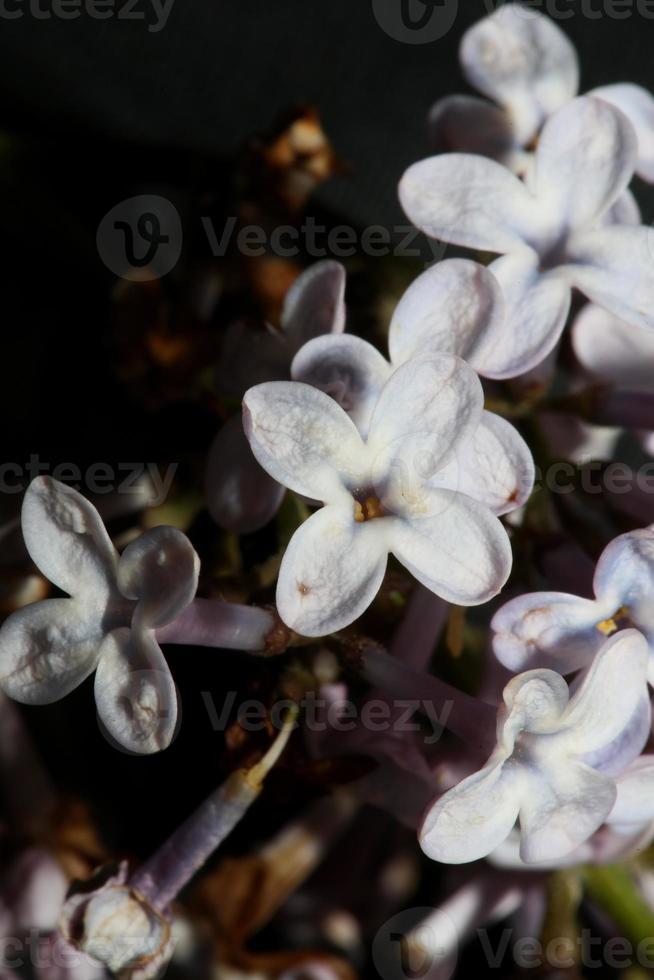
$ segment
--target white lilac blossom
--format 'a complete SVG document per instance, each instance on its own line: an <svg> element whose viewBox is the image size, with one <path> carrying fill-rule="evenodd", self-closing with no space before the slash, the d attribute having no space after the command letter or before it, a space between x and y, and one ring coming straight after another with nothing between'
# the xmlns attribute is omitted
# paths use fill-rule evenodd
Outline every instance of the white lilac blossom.
<svg viewBox="0 0 654 980"><path fill-rule="evenodd" d="M509 670L521 670L534 667L550 667L565 675L590 663L606 636L626 625L634 626L647 638L650 650L649 678L654 683L654 526L621 534L607 546L597 562L593 581L594 599L589 599L562 592L535 592L516 597L501 607L492 620L494 653Z"/></svg>
<svg viewBox="0 0 654 980"><path fill-rule="evenodd" d="M304 343L322 334L341 334L345 325L345 271L341 263L326 260L317 263L300 275L286 295L279 330L270 326L256 332L243 323L236 323L229 328L217 383L221 393L240 398L252 384L288 378L291 359ZM284 494L284 488L266 474L253 457L243 431L241 416L237 415L228 420L218 433L209 452L206 480L206 492L209 511L218 525L236 533L251 533L264 526L276 513Z"/></svg>
<svg viewBox="0 0 654 980"><path fill-rule="evenodd" d="M581 96L557 111L546 121L536 149L533 171L526 184L496 161L470 154L444 154L412 164L400 182L400 198L406 214L425 234L459 245L501 254L489 266L503 289L508 314L487 347L483 373L490 377L505 378L523 374L543 361L557 343L567 320L573 286L608 311L637 326L654 328L654 240L651 229L641 225L601 224L603 217L628 186L635 169L637 144L634 129L621 112L602 100Z"/></svg>
<svg viewBox="0 0 654 980"><path fill-rule="evenodd" d="M452 151L480 154L494 159L520 174L528 172L532 156L532 148L545 121L578 94L579 68L576 51L567 37L552 20L536 11L516 3L508 3L472 26L463 36L460 47L460 62L468 83L493 101L465 95L446 96L435 104L430 115L430 125L435 149L439 152ZM654 181L654 97L642 87L627 82L596 88L587 94L612 103L626 114L638 135L637 173L646 180Z"/></svg>
<svg viewBox="0 0 654 980"><path fill-rule="evenodd" d="M480 604L499 592L511 568L511 551L507 533L490 508L469 495L477 477L466 451L482 420L483 392L477 375L458 357L442 355L415 359L398 368L380 390L364 440L347 412L323 392L301 382L274 382L253 387L244 398L244 427L256 458L271 476L294 491L325 504L295 532L282 560L277 587L277 607L283 622L306 636L326 635L351 623L369 606L383 581L389 551L426 587L448 601L463 605Z"/></svg>
<svg viewBox="0 0 654 980"><path fill-rule="evenodd" d="M646 640L635 630L627 630L605 641L579 687L571 696L563 677L551 670L530 670L512 679L504 690L504 703L498 711L496 747L484 767L444 794L427 813L420 832L421 847L431 858L447 863L465 863L488 855L508 837L518 820L520 832L520 858L528 864L561 859L588 839L608 818L617 800L616 779L639 755L648 738L651 712L646 679L648 652Z"/></svg>
<svg viewBox="0 0 654 980"><path fill-rule="evenodd" d="M156 752L169 744L174 734L177 715L177 700L174 682L157 641L154 630L174 620L191 602L197 587L199 560L187 537L175 528L161 527L148 531L129 545L119 557L95 508L78 492L50 478L38 477L30 484L23 503L22 526L27 551L41 572L71 598L52 598L22 608L7 619L0 632L0 686L11 697L26 704L47 704L65 697L95 670L95 698L100 718L109 733L123 748L142 753Z"/></svg>

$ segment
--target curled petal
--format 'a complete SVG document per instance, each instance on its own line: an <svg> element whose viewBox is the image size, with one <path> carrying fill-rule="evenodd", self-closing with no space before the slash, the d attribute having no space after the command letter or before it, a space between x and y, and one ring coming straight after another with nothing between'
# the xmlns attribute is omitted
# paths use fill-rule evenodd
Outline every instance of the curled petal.
<svg viewBox="0 0 654 980"><path fill-rule="evenodd" d="M77 491L49 477L42 476L34 479L26 491L22 509L22 528L26 546L32 559L44 575L61 590L73 595L88 594L97 602L105 601L114 592L117 555L97 510Z"/></svg>
<svg viewBox="0 0 654 980"><path fill-rule="evenodd" d="M265 526L276 514L286 490L267 474L254 457L243 429L242 416L238 414L227 421L217 434L209 452L206 477L206 493L209 512L216 523L228 531L239 534L251 533Z"/></svg>
<svg viewBox="0 0 654 980"><path fill-rule="evenodd" d="M364 445L354 423L337 403L323 392L301 382L273 382L250 389L243 400L244 428L255 457L267 472L281 484L309 498L326 501L339 498L343 481L355 487L367 478L368 468Z"/></svg>
<svg viewBox="0 0 654 980"><path fill-rule="evenodd" d="M102 621L102 612L89 607L82 599L62 599L46 600L26 606L11 615L0 630L0 686L4 692L17 701L29 704L47 704L60 700L81 684L94 670L98 661L99 651L107 626Z"/></svg>
<svg viewBox="0 0 654 980"><path fill-rule="evenodd" d="M118 582L121 592L128 598L138 600L138 615L143 625L153 629L160 627L174 620L192 600L196 593L200 566L199 558L185 534L173 527L161 526L148 531L126 547L120 559L118 569Z"/></svg>
<svg viewBox="0 0 654 980"><path fill-rule="evenodd" d="M282 325L292 352L296 351L304 343L322 334L340 333L344 330L346 313L344 301L346 274L342 264L332 260L325 260L316 263L300 275L286 294L282 316Z"/></svg>
<svg viewBox="0 0 654 980"><path fill-rule="evenodd" d="M128 751L140 754L152 754L167 748L174 736L177 720L177 696L174 681L161 651L152 633L146 630L117 629L108 634L101 647L100 658L95 678L95 696L99 718L107 731L118 744Z"/></svg>
<svg viewBox="0 0 654 980"><path fill-rule="evenodd" d="M582 97L574 100L554 114L545 124L536 149L535 162L534 188L540 200L547 203L552 215L557 216L562 226L577 227L598 220L627 188L635 168L637 145L634 129L622 113L598 99Z"/></svg>
<svg viewBox="0 0 654 980"><path fill-rule="evenodd" d="M394 312L389 331L389 350L392 363L397 365L419 354L427 355L444 353L457 354L482 374L502 334L505 318L505 308L500 285L490 271L477 263L463 259L451 259L437 263L417 278L401 298Z"/></svg>
<svg viewBox="0 0 654 980"><path fill-rule="evenodd" d="M430 858L446 863L467 863L486 856L506 839L516 822L520 806L523 775L520 770L503 765L499 760L491 759L486 767L468 777L446 793L428 810L419 833L420 846Z"/></svg>
<svg viewBox="0 0 654 980"><path fill-rule="evenodd" d="M361 615L374 599L382 582L387 563L386 522L378 519L357 524L354 519L353 506L347 502L343 505L328 505L311 516L294 534L282 560L277 587L277 607L282 620L291 628L306 636L322 636L345 627Z"/></svg>
<svg viewBox="0 0 654 980"><path fill-rule="evenodd" d="M618 536L607 546L597 563L594 579L594 589L605 605L617 611L620 606L627 606L632 622L649 633L654 625L654 613L652 609L652 597L654 590L654 525Z"/></svg>
<svg viewBox="0 0 654 980"><path fill-rule="evenodd" d="M572 342L576 356L584 368L603 380L631 390L654 390L654 378L651 365L654 361L654 333L641 327L633 326L594 304L587 304L576 317L572 327Z"/></svg>
<svg viewBox="0 0 654 980"><path fill-rule="evenodd" d="M597 627L602 620L609 617L616 609L600 606L597 602L564 593L550 592L539 592L523 595L509 601L498 610L490 624L494 632L493 649L498 660L511 671L519 671L536 667L547 667L565 674L587 665L600 647L605 637Z"/></svg>
<svg viewBox="0 0 654 980"><path fill-rule="evenodd" d="M537 734L548 734L556 729L569 700L569 689L564 679L554 671L542 669L527 671L512 679L506 686L503 693L503 699L506 707L502 714L498 727L502 744L507 754L513 750L515 739L522 732Z"/></svg>
<svg viewBox="0 0 654 980"><path fill-rule="evenodd" d="M314 386L332 397L347 413L354 422L363 437L367 435L371 416L381 391L391 372L389 364L375 348L364 340L351 334L331 334L310 340L299 350L292 363L291 372L292 379Z"/></svg>
<svg viewBox="0 0 654 980"><path fill-rule="evenodd" d="M393 518L389 538L390 549L415 578L441 598L459 605L475 605L487 601L500 591L510 573L512 558L509 539L501 523L485 506L463 495L447 490L431 490L423 496L424 512L412 514L405 519Z"/></svg>
<svg viewBox="0 0 654 980"><path fill-rule="evenodd" d="M459 245L496 252L506 252L522 244L523 240L539 228L541 218L536 201L522 182L507 169L494 161L471 154L452 153L426 159L413 164L404 174L399 185L400 202L410 221L430 237Z"/></svg>
<svg viewBox="0 0 654 980"><path fill-rule="evenodd" d="M633 126L638 140L637 174L647 181L654 182L654 97L642 87L631 83L619 83L598 88L591 91L589 95L605 100L622 111Z"/></svg>
<svg viewBox="0 0 654 980"><path fill-rule="evenodd" d="M451 95L440 99L432 108L429 115L429 124L432 147L435 153L457 152L478 154L509 166L516 149L515 138L510 117L505 111L483 99L464 95Z"/></svg>
<svg viewBox="0 0 654 980"><path fill-rule="evenodd" d="M469 29L462 39L460 54L462 65L468 81L477 89L510 110L517 142L527 143L540 127L544 119L575 96L578 88L579 70L575 49L564 33L547 17L516 3L504 6Z"/></svg>

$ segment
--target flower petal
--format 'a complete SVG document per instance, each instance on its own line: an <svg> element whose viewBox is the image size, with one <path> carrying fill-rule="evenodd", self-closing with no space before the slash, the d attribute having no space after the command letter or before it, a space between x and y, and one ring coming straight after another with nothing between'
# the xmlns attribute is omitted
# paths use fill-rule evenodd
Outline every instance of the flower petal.
<svg viewBox="0 0 654 980"><path fill-rule="evenodd" d="M457 354L482 374L502 334L505 321L505 309L501 288L492 273L478 263L463 259L450 259L435 264L416 279L400 299L392 318L389 331L389 350L392 363L396 366L419 354L426 355L444 353Z"/></svg>
<svg viewBox="0 0 654 980"><path fill-rule="evenodd" d="M568 248L573 264L566 268L574 285L591 300L615 315L634 325L652 329L654 325L654 230L644 226L606 226L577 234L570 240Z"/></svg>
<svg viewBox="0 0 654 980"><path fill-rule="evenodd" d="M542 274L539 270L539 258L531 248L522 248L493 262L489 268L500 284L505 298L506 318L504 326L493 349L488 351L484 359L483 374L498 379L514 377L525 373L540 364L555 347L564 329L571 301L571 292L568 280L556 271Z"/></svg>
<svg viewBox="0 0 654 980"><path fill-rule="evenodd" d="M634 129L623 114L603 101L581 96L562 108L545 123L535 154L535 171L532 186L541 202L546 203L550 214L558 219L562 227L577 227L598 220L626 190L633 175L636 161L637 145Z"/></svg>
<svg viewBox="0 0 654 980"><path fill-rule="evenodd" d="M218 432L210 449L207 463L206 484L207 505L213 520L226 530L239 534L251 533L265 526L277 512L286 490L265 472L253 455L243 429L242 417L240 413L228 420Z"/></svg>
<svg viewBox="0 0 654 980"><path fill-rule="evenodd" d="M535 471L533 458L528 446L511 423L497 415L484 411L479 425L474 434L458 449L455 460L436 474L429 486L454 489L482 503L498 516L508 513L523 505L530 496L534 483Z"/></svg>
<svg viewBox="0 0 654 980"><path fill-rule="evenodd" d="M606 606L611 606L615 612L622 606L627 607L632 622L650 638L654 635L654 525L618 536L605 549L597 563L594 580L595 591Z"/></svg>
<svg viewBox="0 0 654 980"><path fill-rule="evenodd" d="M510 117L505 111L483 99L466 95L451 95L438 100L429 113L429 124L432 147L435 153L458 152L476 154L493 159L508 166L516 149L514 134Z"/></svg>
<svg viewBox="0 0 654 980"><path fill-rule="evenodd" d="M380 393L391 372L388 362L373 346L362 339L350 334L331 334L310 340L299 350L291 365L292 379L314 386L327 394L339 404L355 423L362 437L366 437L371 417Z"/></svg>
<svg viewBox="0 0 654 980"><path fill-rule="evenodd" d="M17 701L29 704L47 704L60 700L82 683L96 667L100 647L107 628L102 622L102 611L91 608L81 599L61 599L46 600L29 605L10 615L0 631L0 686L4 692Z"/></svg>
<svg viewBox="0 0 654 980"><path fill-rule="evenodd" d="M601 87L593 90L588 94L606 101L620 109L630 121L635 130L638 142L637 174L647 181L654 182L654 97L642 87L631 83L619 83Z"/></svg>
<svg viewBox="0 0 654 980"><path fill-rule="evenodd" d="M311 516L294 534L282 560L277 587L277 607L282 620L291 628L305 636L323 636L347 626L360 616L370 604L380 588L387 564L386 523L382 518L357 524L354 519L353 506L346 503L342 505L328 505Z"/></svg>
<svg viewBox="0 0 654 980"><path fill-rule="evenodd" d="M122 594L131 599L138 600L137 614L144 626L155 629L173 621L189 604L196 594L200 565L199 558L187 537L175 527L161 526L147 531L126 547L120 559L118 569L118 584Z"/></svg>
<svg viewBox="0 0 654 980"><path fill-rule="evenodd" d="M511 679L504 689L503 694L504 708L498 718L498 736L503 749L508 754L513 752L517 737L523 732L534 734L551 734L558 726L569 701L569 689L564 679L554 671L543 669L525 671Z"/></svg>
<svg viewBox="0 0 654 980"><path fill-rule="evenodd" d="M32 559L42 573L61 590L73 595L92 594L95 601L102 602L115 592L115 575L117 555L98 512L93 505L75 490L47 476L34 478L27 489L23 503L21 520L25 544Z"/></svg>
<svg viewBox="0 0 654 980"><path fill-rule="evenodd" d="M510 670L519 671L537 667L551 668L565 674L587 665L600 647L605 637L596 626L616 610L606 610L594 601L563 593L551 592L536 592L519 596L503 605L494 616L491 625L493 632L493 650L499 661Z"/></svg>
<svg viewBox="0 0 654 980"><path fill-rule="evenodd" d="M452 153L425 159L410 166L401 179L399 187L400 202L409 220L430 237L472 248L504 253L522 244L524 238L540 227L537 202L520 179L495 161L471 154Z"/></svg>
<svg viewBox="0 0 654 980"><path fill-rule="evenodd" d="M575 318L572 328L572 342L577 358L584 368L603 380L631 390L654 391L654 376L652 370L654 359L654 332L629 324L594 304L587 304Z"/></svg>
<svg viewBox="0 0 654 980"><path fill-rule="evenodd" d="M643 755L633 761L629 767L616 779L617 793L617 798L608 820L612 824L632 824L649 823L654 820L654 755Z"/></svg>
<svg viewBox="0 0 654 980"><path fill-rule="evenodd" d="M505 840L514 826L519 812L523 777L521 769L504 765L500 761L492 758L484 768L468 777L443 795L428 811L419 832L419 844L429 858L448 864L467 863L484 857Z"/></svg>
<svg viewBox="0 0 654 980"><path fill-rule="evenodd" d="M604 214L601 220L604 224L627 225L632 225L637 226L643 224L643 220L641 211L636 199L631 191L627 189L618 198L615 202Z"/></svg>
<svg viewBox="0 0 654 980"><path fill-rule="evenodd" d="M109 633L101 647L99 662L95 678L95 696L100 721L114 740L126 750L140 754L152 754L168 747L174 737L177 720L177 694L172 676L153 634L146 630L119 629Z"/></svg>
<svg viewBox="0 0 654 980"><path fill-rule="evenodd" d="M579 77L578 61L573 45L552 20L517 3L510 3L471 27L462 38L460 53L461 62L468 81L477 89L510 110L518 143L527 143L550 114L573 98L577 93Z"/></svg>
<svg viewBox="0 0 654 980"><path fill-rule="evenodd" d="M429 491L424 498L425 514L415 514L407 519L393 518L389 539L390 549L415 578L441 598L459 605L475 605L485 602L500 591L510 573L512 558L510 543L503 525L484 505L461 494L442 489Z"/></svg>
<svg viewBox="0 0 654 980"><path fill-rule="evenodd" d="M286 294L282 316L282 325L292 352L298 350L301 345L315 337L325 334L340 333L344 330L346 312L344 300L346 280L346 272L341 263L331 260L325 260L316 263L301 274Z"/></svg>
<svg viewBox="0 0 654 980"><path fill-rule="evenodd" d="M341 496L343 480L354 487L368 476L368 461L364 445L354 423L337 403L322 391L300 382L272 382L249 389L243 401L244 429L255 456L264 469L278 482L303 495L316 500L332 500Z"/></svg>

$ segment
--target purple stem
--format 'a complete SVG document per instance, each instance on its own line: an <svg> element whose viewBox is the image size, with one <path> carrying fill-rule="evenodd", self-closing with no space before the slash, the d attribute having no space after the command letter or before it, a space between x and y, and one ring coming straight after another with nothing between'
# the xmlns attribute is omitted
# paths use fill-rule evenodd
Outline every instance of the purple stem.
<svg viewBox="0 0 654 980"><path fill-rule="evenodd" d="M201 598L196 598L173 622L157 630L156 636L159 643L184 644L262 653L267 651L271 635L279 624L271 612L260 608Z"/></svg>
<svg viewBox="0 0 654 980"><path fill-rule="evenodd" d="M405 615L395 632L389 650L390 654L415 670L423 670L427 668L451 608L447 603L418 583L410 597Z"/></svg>

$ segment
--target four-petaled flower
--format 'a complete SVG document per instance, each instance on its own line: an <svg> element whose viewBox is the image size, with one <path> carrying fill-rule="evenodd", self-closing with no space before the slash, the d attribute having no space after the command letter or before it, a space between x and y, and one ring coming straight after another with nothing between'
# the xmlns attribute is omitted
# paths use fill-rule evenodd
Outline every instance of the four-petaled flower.
<svg viewBox="0 0 654 980"><path fill-rule="evenodd" d="M570 698L567 683L553 670L532 670L514 677L504 689L504 704L498 711L497 746L485 766L444 794L427 813L420 832L421 847L432 858L447 863L464 863L486 856L506 840L519 819L521 859L529 864L560 859L587 840L609 816L618 798L615 779L637 758L649 736L651 711L646 680L648 653L646 640L635 630L627 630L607 640L596 656L582 684Z"/></svg>
<svg viewBox="0 0 654 980"><path fill-rule="evenodd" d="M119 557L95 508L81 494L49 477L39 477L31 482L22 505L22 529L28 552L40 571L70 598L53 598L29 605L9 616L0 631L0 687L15 700L30 704L49 704L66 696L95 670L95 698L100 720L114 740L129 751L149 754L165 748L174 737L177 715L176 687L155 636L155 629L173 621L195 597L199 571L199 559L185 535L173 527L159 527L148 531L127 546Z"/></svg>
<svg viewBox="0 0 654 980"><path fill-rule="evenodd" d="M244 398L244 427L257 460L274 478L297 493L326 504L296 531L284 555L277 584L277 609L288 626L307 636L324 635L350 624L370 605L382 582L390 551L428 588L449 601L464 605L480 604L499 592L511 569L511 550L505 529L488 507L473 498L476 476L469 446L482 422L483 392L477 375L462 361L451 354L413 359L397 369L381 389L370 418L365 441L345 411L323 391L299 382L273 382L253 387Z"/></svg>

